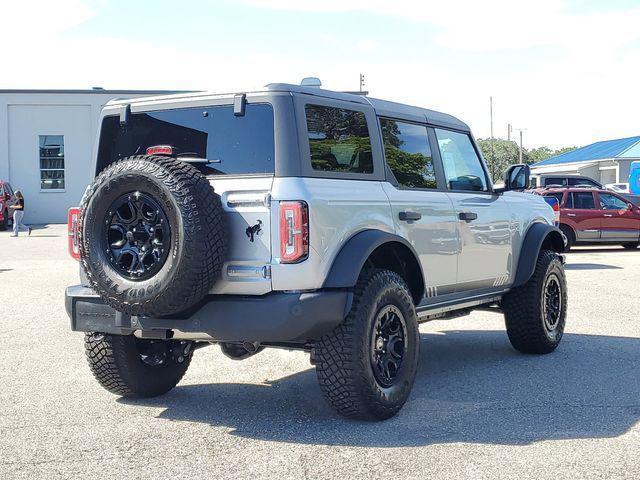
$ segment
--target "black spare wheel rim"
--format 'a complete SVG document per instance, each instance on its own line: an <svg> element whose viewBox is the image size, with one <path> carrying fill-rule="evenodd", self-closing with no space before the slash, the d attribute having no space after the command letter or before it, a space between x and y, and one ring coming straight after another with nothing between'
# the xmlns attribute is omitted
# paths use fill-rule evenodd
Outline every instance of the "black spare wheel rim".
<svg viewBox="0 0 640 480"><path fill-rule="evenodd" d="M139 191L124 194L116 199L109 207L105 223L105 236L107 257L111 265L122 276L131 280L144 280L153 276L162 268L170 251L171 237L170 224L163 208L149 195Z"/></svg>
<svg viewBox="0 0 640 480"><path fill-rule="evenodd" d="M406 321L400 309L394 305L386 305L378 311L373 327L371 338L371 363L373 372L377 382L384 387L389 387L395 384L402 366L406 346L407 332Z"/></svg>
<svg viewBox="0 0 640 480"><path fill-rule="evenodd" d="M548 334L552 337L556 335L558 326L560 322L562 310L562 293L560 281L555 273L552 273L546 278L543 290L542 307L543 320Z"/></svg>

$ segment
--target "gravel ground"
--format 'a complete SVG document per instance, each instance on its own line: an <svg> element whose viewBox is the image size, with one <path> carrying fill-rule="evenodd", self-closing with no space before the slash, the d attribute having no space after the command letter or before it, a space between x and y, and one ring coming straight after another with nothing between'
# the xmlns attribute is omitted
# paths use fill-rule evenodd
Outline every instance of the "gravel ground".
<svg viewBox="0 0 640 480"><path fill-rule="evenodd" d="M34 230L32 237L10 238L6 232L0 232L0 444L0 478L173 478L329 478L516 478L521 479L640 478L640 462L637 458L640 441L640 332L634 300L640 281L640 252L612 248L580 248L567 255L570 305L566 336L555 354L539 357L517 354L508 343L501 315L480 311L465 318L422 324L421 363L411 398L397 417L382 423L351 422L336 416L323 400L306 353L269 350L242 362L229 361L215 346L196 351L190 370L177 388L161 398L134 401L121 399L103 390L93 379L84 359L82 334L70 332L63 302L63 287L77 282L77 264L66 255L65 226L56 225Z"/></svg>

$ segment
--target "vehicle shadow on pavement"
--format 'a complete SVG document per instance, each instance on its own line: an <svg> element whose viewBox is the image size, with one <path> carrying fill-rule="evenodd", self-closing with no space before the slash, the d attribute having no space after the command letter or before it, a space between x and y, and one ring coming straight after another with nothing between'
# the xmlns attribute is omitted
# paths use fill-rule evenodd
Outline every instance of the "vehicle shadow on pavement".
<svg viewBox="0 0 640 480"><path fill-rule="evenodd" d="M397 416L385 422L363 422L346 420L338 416L323 400L312 368L267 384L216 384L180 386L165 396L146 400L119 400L124 403L166 408L158 417L175 421L199 422L232 428L234 435L261 440L313 444L385 447L417 446L430 444L464 442L519 445L542 440L611 437L623 434L640 419L640 339L619 337L567 334L558 350L547 356L522 355L511 348L504 331L448 331L422 335L420 367L410 399Z"/></svg>
<svg viewBox="0 0 640 480"><path fill-rule="evenodd" d="M616 269L622 269L623 267L605 264L591 263L566 263L565 266L565 270L595 270Z"/></svg>

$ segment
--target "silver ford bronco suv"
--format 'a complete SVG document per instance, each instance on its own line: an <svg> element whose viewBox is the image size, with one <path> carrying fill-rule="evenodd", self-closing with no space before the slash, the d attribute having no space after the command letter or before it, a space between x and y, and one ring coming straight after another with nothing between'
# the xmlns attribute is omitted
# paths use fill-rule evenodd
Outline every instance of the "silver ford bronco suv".
<svg viewBox="0 0 640 480"><path fill-rule="evenodd" d="M564 247L562 234L554 225L554 213L542 197L520 192L530 183L527 165L514 165L506 172L504 188L494 188L468 125L450 115L364 96L307 86L269 84L262 91L226 94L197 93L115 101L105 105L91 170L96 175L78 207L69 210L69 249L81 266L81 285L66 288L66 307L73 331L85 331L85 348L91 370L101 386L120 396L153 397L169 391L182 379L196 349L216 343L232 359L244 359L268 347L307 350L326 400L343 416L384 420L396 414L407 400L416 375L420 339L419 322L458 317L480 308L504 313L508 337L515 350L542 355L553 351L562 339L567 309L567 289L561 253Z"/></svg>

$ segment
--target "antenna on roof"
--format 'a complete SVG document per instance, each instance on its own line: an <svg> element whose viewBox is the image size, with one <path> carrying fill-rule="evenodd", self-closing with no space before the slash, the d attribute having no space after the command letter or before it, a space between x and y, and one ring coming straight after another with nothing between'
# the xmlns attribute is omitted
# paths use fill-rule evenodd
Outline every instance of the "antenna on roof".
<svg viewBox="0 0 640 480"><path fill-rule="evenodd" d="M316 77L304 77L300 83L301 86L303 86L319 88L323 85L320 79Z"/></svg>

